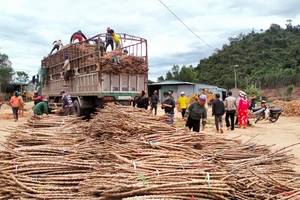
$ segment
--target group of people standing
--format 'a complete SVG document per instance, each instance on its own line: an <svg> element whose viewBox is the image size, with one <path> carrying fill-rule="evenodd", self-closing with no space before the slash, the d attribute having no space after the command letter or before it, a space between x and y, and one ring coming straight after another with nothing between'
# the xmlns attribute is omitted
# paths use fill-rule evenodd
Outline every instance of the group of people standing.
<svg viewBox="0 0 300 200"><path fill-rule="evenodd" d="M236 124L240 128L247 128L247 127L250 123L249 124L248 114L248 110L254 107L255 107L256 101L256 97L254 93L252 93L251 98L251 103L249 103L249 101L245 92L241 91L238 92L238 98L233 97L231 91L228 92L228 96L225 100L224 103L226 115L225 116L226 125L228 130L234 130ZM234 119L236 114L236 122Z"/></svg>
<svg viewBox="0 0 300 200"><path fill-rule="evenodd" d="M233 97L231 91L228 92L228 96L223 102L220 98L220 94L216 94L212 104L212 116L214 117L216 130L219 133L223 133L223 121L222 119L225 113L225 119L227 130L234 130L235 126L237 126L240 128L245 128L249 125L248 114L248 110L253 107L255 107L256 102L256 98L254 93L252 93L250 103L245 92L241 91L238 92L238 98ZM161 107L169 117L169 123L172 124L174 123L174 109L177 103L177 108L178 112L181 112L182 117L186 122L186 127L196 132L200 132L200 121L202 118L202 131L205 128L207 119L207 110L205 106L206 100L206 96L202 93L196 101L187 106L188 102L184 92L182 92L176 103L172 95L174 91L164 92L163 95L165 100L161 103ZM157 106L159 102L159 98L156 90L150 98L151 113L154 109L154 115L158 114L157 113ZM147 108L141 105L140 107ZM236 117L236 123L235 120L235 115ZM144 103L140 103L144 105Z"/></svg>
<svg viewBox="0 0 300 200"><path fill-rule="evenodd" d="M88 42L91 41L96 43L98 47L101 51L101 55L103 56L103 50L105 53L109 45L110 46L112 51L115 49L120 49L121 47L121 42L120 38L116 32L112 29L109 27L107 27L107 31L105 39L105 43L100 37L100 36L96 39L90 40L92 39L87 39L87 37L83 34L81 30L79 30L72 34L72 35L70 38L70 44L75 43L75 41L81 42L84 41ZM59 51L62 46L63 48L63 44L61 40L60 39L53 42L53 47L50 53L51 55L55 49L56 50ZM81 44L84 46L84 43Z"/></svg>
<svg viewBox="0 0 300 200"><path fill-rule="evenodd" d="M203 124L202 130L204 130L206 124L207 118L207 111L205 107L206 100L206 96L203 94L199 96L198 100L194 102L187 108L187 99L183 91L177 101L175 101L173 96L173 92L174 91L170 90L163 93L164 100L161 104L161 109L163 109L165 113L168 117L168 123L173 125L174 121L175 108L178 104L177 110L181 113L182 117L186 122L185 126L192 130L196 132L200 132L200 121L202 118L202 126ZM155 90L149 100L145 98L145 92L142 90L136 98L129 98L129 101L132 101L134 107L135 105L139 108L147 109L148 105L146 104L150 103L150 109L152 114L154 109L154 115L157 115L157 107L160 102L156 90Z"/></svg>

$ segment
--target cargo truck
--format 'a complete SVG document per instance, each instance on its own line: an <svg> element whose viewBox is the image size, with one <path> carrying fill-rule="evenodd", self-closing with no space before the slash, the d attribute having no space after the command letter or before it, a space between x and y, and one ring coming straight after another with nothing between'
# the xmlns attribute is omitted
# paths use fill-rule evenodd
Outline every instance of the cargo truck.
<svg viewBox="0 0 300 200"><path fill-rule="evenodd" d="M74 112L75 116L81 116L97 107L102 107L106 104L114 104L118 103L124 105L130 105L128 99L136 96L139 91L143 90L148 94L148 61L147 40L142 38L122 33L118 34L121 40L121 49L111 51L109 46L106 53L102 55L97 41L99 37L104 41L107 34L103 33L95 36L85 41L72 44L65 46L59 51L52 55L45 56L41 62L42 64L41 76L42 82L42 93L43 97L48 97L48 104L50 110L56 109L62 106L60 91L64 91L70 95L73 101ZM71 68L70 87L64 86L64 73L62 69L65 55L68 55Z"/></svg>

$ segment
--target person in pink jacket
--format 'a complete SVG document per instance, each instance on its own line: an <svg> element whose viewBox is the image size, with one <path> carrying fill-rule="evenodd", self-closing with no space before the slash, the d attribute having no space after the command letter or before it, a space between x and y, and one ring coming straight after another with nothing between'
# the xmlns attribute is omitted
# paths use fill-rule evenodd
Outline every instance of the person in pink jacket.
<svg viewBox="0 0 300 200"><path fill-rule="evenodd" d="M240 127L242 126L242 122L244 122L244 124L243 128L246 128L248 124L247 122L248 120L248 114L249 102L247 98L246 93L243 93L242 98L240 98L238 105L238 126Z"/></svg>

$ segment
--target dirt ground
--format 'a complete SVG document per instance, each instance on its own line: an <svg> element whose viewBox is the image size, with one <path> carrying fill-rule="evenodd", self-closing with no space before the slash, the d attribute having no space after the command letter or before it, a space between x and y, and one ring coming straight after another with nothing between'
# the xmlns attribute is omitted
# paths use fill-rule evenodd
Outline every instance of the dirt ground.
<svg viewBox="0 0 300 200"><path fill-rule="evenodd" d="M5 136L9 135L10 133L4 129L11 127L16 127L16 126L26 122L28 118L32 116L33 114L32 110L24 112L24 115L19 115L19 119L16 123L14 120L11 108L7 105L2 105L1 109L0 110L0 142L6 141L5 140ZM30 108L33 106L33 102L29 102L25 104L25 108ZM2 148L1 144L0 146L0 150Z"/></svg>
<svg viewBox="0 0 300 200"><path fill-rule="evenodd" d="M274 150L280 149L291 145L296 143L300 143L300 117L284 117L280 116L279 120L275 123L271 123L267 121L260 121L256 124L254 124L254 119L249 119L253 126L250 126L246 129L241 129L237 128L233 131L224 129L224 137L229 138L233 138L239 136L243 143L249 140L249 139L258 134L252 141L256 142L260 144L275 145L271 147L273 151ZM213 117L211 117L211 109L209 106L208 111L208 123L204 132L204 133L217 134L215 130L214 121ZM300 144L293 147L291 153L296 156L295 162L295 169L300 172ZM175 111L175 118L177 118L175 123L179 126L185 126L185 122L181 118L181 113ZM158 115L162 115L164 111L158 108ZM224 117L223 119L224 126L226 127Z"/></svg>
<svg viewBox="0 0 300 200"><path fill-rule="evenodd" d="M233 138L239 136L243 143L245 142L257 134L260 134L252 141L262 144L271 145L276 144L271 148L274 150L283 148L296 143L300 143L300 118L292 117L282 117L275 123L270 123L266 121L260 121L256 124L251 126L246 129L236 129L233 131L228 131L224 127L224 137L229 138ZM18 125L26 122L28 118L32 116L33 114L31 110L24 113L24 116L20 116L18 122L14 122L11 109L8 105L3 105L0 111L0 142L5 141L5 136L9 135L9 132L4 129L7 127L14 127ZM295 169L300 172L300 144L291 148L293 154L298 158L294 161L296 164ZM215 129L213 123L213 119L211 116L211 107L208 110L208 124L205 133L216 134ZM177 126L184 126L184 122L181 118L181 113L175 111L176 122ZM30 108L33 106L33 102L26 103L25 108ZM163 111L159 106L158 111L158 115L164 115ZM2 148L0 145L0 149Z"/></svg>

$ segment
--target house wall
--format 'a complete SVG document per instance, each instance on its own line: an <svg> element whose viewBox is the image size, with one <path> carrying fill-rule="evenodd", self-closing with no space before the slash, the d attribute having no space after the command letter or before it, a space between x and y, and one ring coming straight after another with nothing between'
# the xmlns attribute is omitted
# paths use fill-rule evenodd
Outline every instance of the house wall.
<svg viewBox="0 0 300 200"><path fill-rule="evenodd" d="M168 92L169 90L173 90L174 93L173 94L174 99L178 98L177 97L178 90L178 86L176 85L164 85L160 87L162 88L161 89L159 97L161 102L164 101L165 97L164 99L163 94L164 92Z"/></svg>
<svg viewBox="0 0 300 200"><path fill-rule="evenodd" d="M177 98L179 98L179 97L181 93L181 92L185 92L186 97L190 96L190 95L194 94L194 85L179 85L178 88L178 94Z"/></svg>

